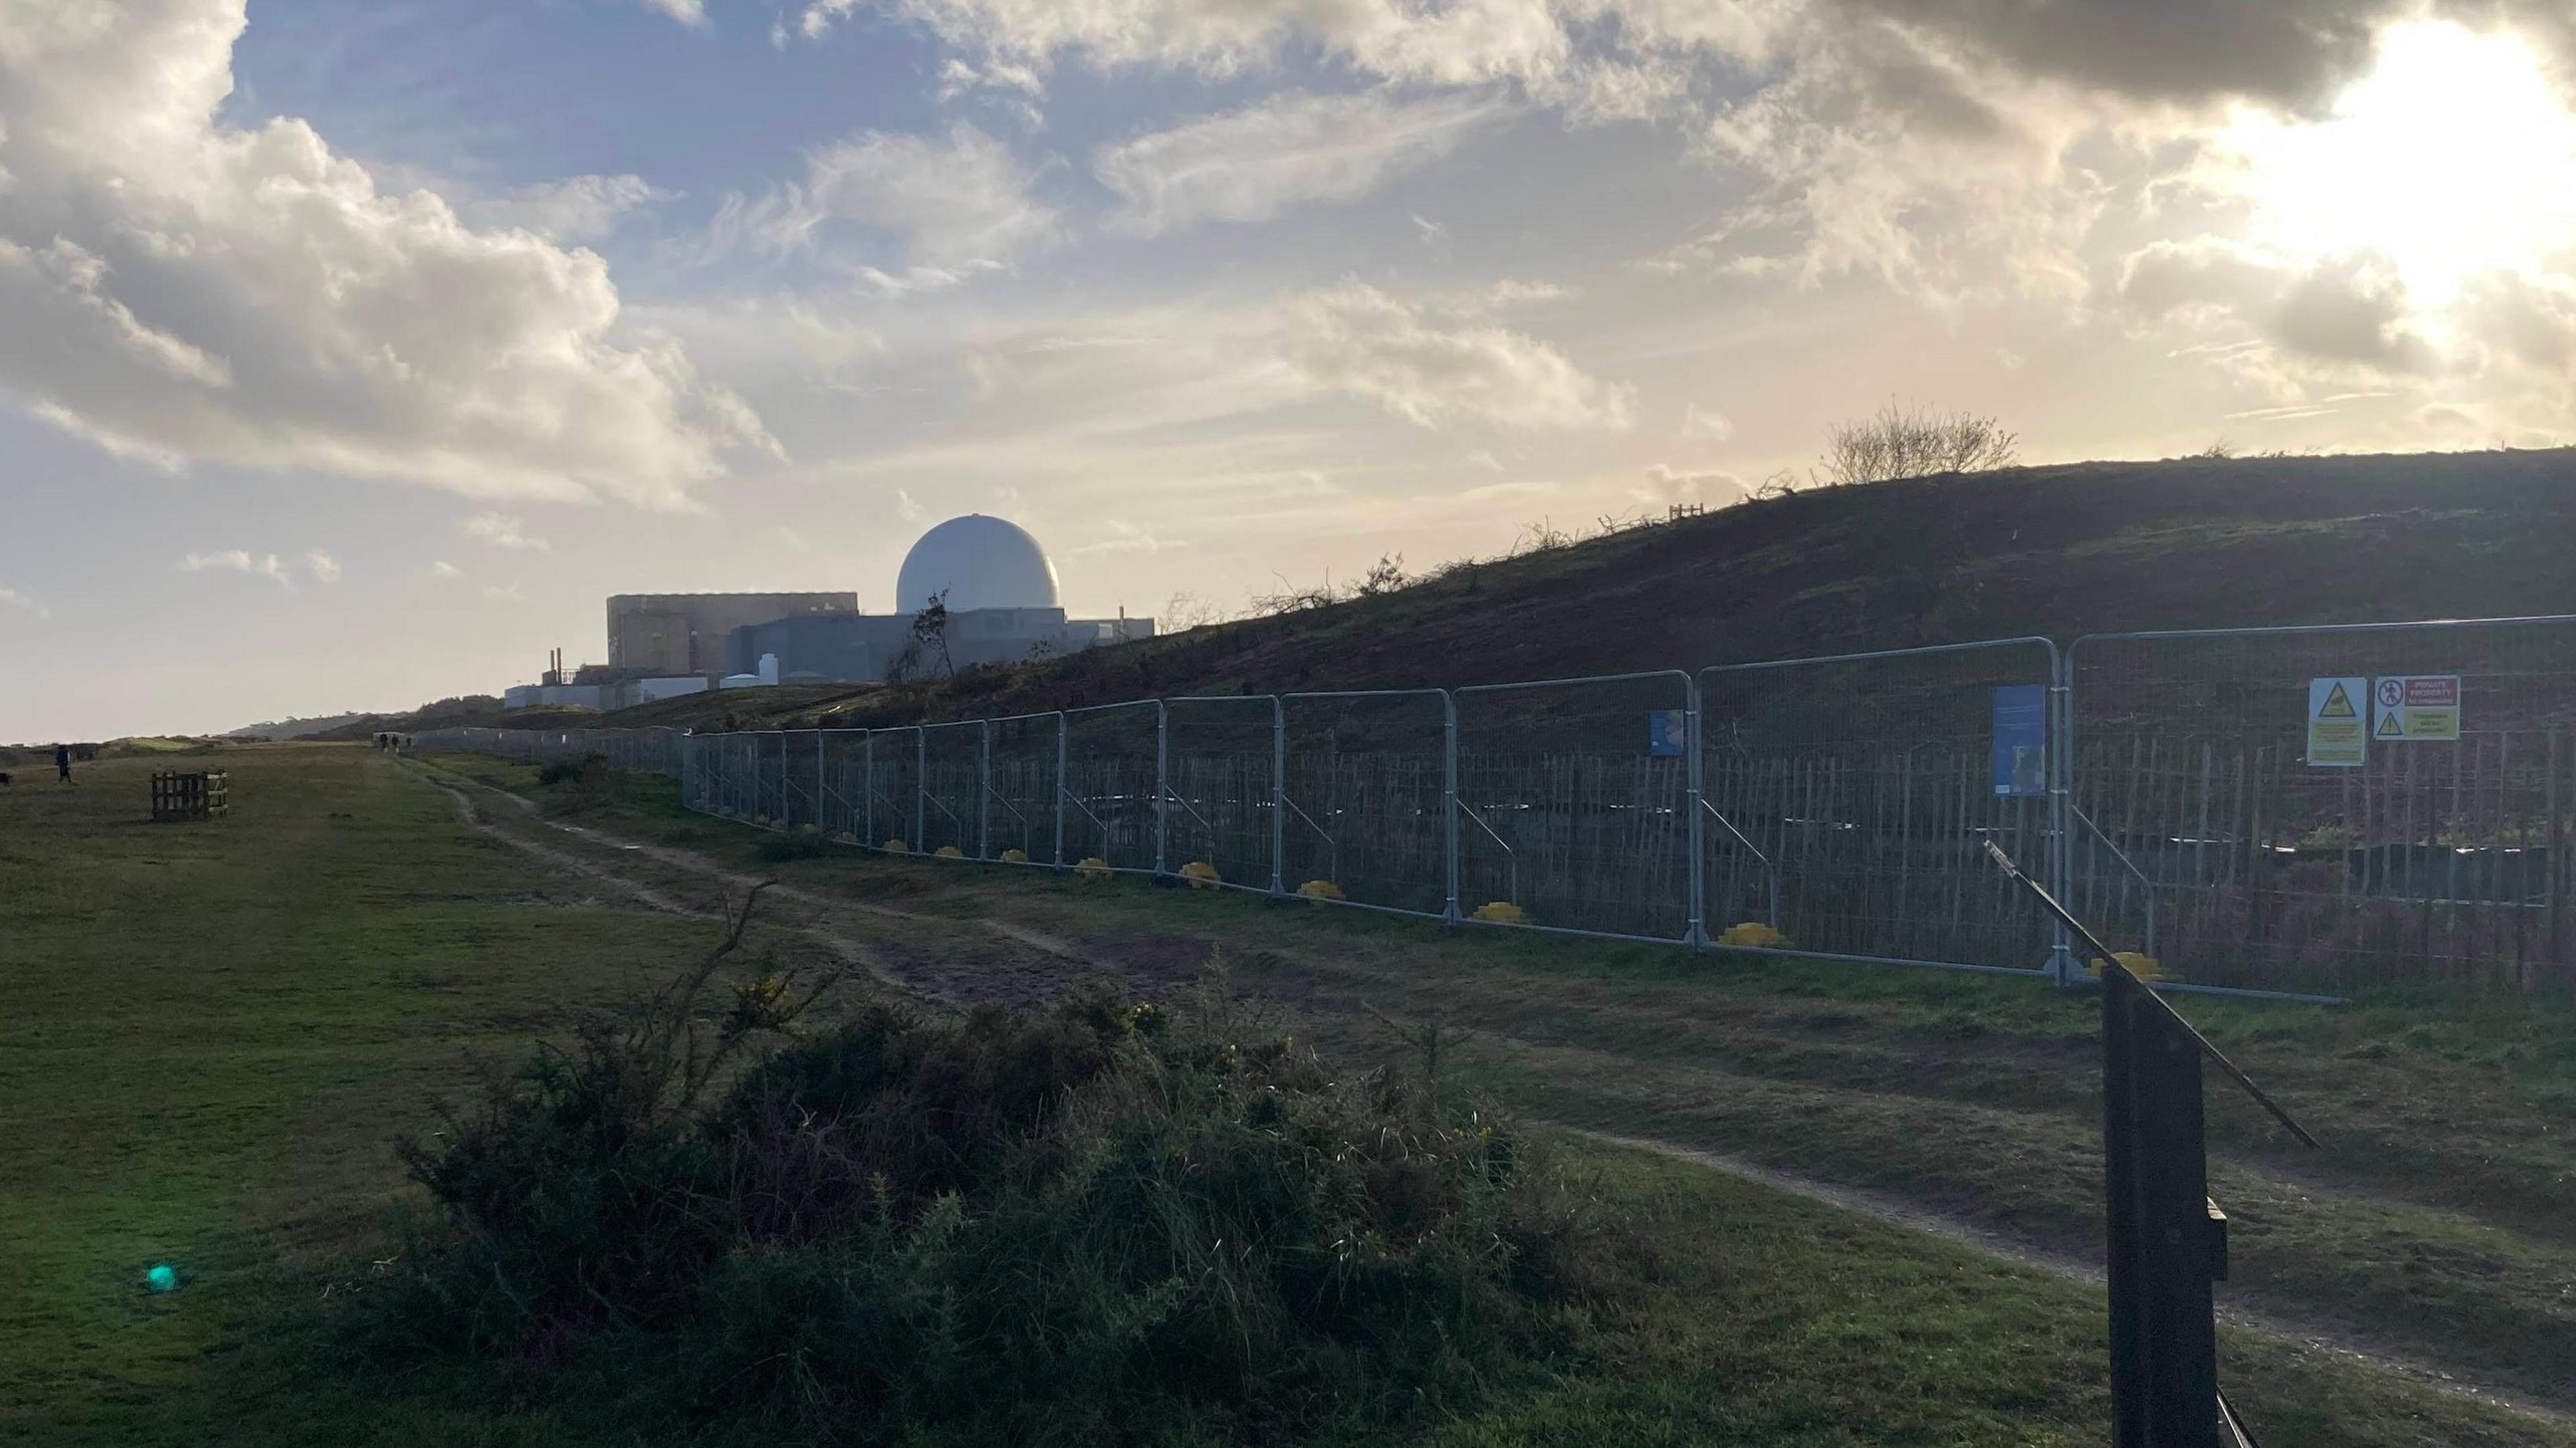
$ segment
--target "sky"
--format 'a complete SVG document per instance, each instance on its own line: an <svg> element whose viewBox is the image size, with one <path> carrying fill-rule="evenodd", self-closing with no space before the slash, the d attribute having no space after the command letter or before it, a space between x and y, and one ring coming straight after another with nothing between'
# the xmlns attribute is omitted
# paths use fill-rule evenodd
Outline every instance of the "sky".
<svg viewBox="0 0 2576 1448"><path fill-rule="evenodd" d="M1357 577L1388 553L1416 568L1676 502L1723 506L1783 469L1802 479L1829 425L1892 401L1990 413L2020 432L2025 461L2174 456L2205 449L2367 451L2557 445L2576 439L2576 17L2562 0L931 0L0 0L0 740L213 731L284 716L392 708L533 679L549 647L601 661L610 593L844 588L885 612L902 552L933 521L973 510L1015 518L1046 542L1077 615L1241 609L1249 596Z"/></svg>

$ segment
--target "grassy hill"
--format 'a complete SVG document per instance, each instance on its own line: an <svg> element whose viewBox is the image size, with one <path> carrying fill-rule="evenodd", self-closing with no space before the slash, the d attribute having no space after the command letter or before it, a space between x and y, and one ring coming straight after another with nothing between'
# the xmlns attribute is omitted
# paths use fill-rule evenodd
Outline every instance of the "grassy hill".
<svg viewBox="0 0 2576 1448"><path fill-rule="evenodd" d="M730 692L666 701L608 716L620 725L797 727L997 714L1161 695L1487 682L1758 660L2036 633L2060 639L2105 630L2576 612L2576 449L2468 454L2082 464L1814 491L1498 560L1462 561L1395 593L1214 626L1044 663L974 671L932 690L840 685Z"/></svg>

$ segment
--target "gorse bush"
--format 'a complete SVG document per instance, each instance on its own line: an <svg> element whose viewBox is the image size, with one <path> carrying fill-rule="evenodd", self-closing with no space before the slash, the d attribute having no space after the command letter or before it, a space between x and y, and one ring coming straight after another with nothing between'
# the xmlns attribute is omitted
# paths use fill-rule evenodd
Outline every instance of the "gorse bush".
<svg viewBox="0 0 2576 1448"><path fill-rule="evenodd" d="M541 767L538 776L538 782L542 787L583 782L587 760L566 760L549 762Z"/></svg>
<svg viewBox="0 0 2576 1448"><path fill-rule="evenodd" d="M402 1149L450 1228L367 1301L363 1336L379 1353L468 1355L500 1363L524 1391L570 1405L811 1442L1136 1442L1182 1431L1260 1438L1451 1408L1555 1355L1626 1264L1625 1236L1600 1229L1583 1198L1489 1111L1448 1103L1432 1071L1341 1073L1212 987L1171 1009L1086 994L1042 1012L942 1012L898 1000L868 1000L827 1033L796 1038L813 990L756 980L717 1000L705 967L620 1024L591 1027L569 1051L547 1052L450 1119L438 1145Z"/></svg>

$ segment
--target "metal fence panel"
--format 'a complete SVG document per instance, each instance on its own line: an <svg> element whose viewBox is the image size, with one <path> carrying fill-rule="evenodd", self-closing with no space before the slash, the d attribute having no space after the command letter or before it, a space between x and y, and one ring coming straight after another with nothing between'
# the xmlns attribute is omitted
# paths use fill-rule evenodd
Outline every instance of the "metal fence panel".
<svg viewBox="0 0 2576 1448"><path fill-rule="evenodd" d="M865 790L865 739L870 731L854 729L817 731L818 779L821 798L821 829L831 839L848 844L872 843L864 832Z"/></svg>
<svg viewBox="0 0 2576 1448"><path fill-rule="evenodd" d="M1274 850L1276 802L1275 763L1281 723L1279 699L1269 695L1168 699L1167 797L1167 864L1186 872L1193 863L1208 867L1222 886L1272 892L1282 884Z"/></svg>
<svg viewBox="0 0 2576 1448"><path fill-rule="evenodd" d="M920 848L922 800L920 761L923 747L919 725L871 730L863 739L865 782L864 838L871 848L902 854Z"/></svg>
<svg viewBox="0 0 2576 1448"><path fill-rule="evenodd" d="M990 720L984 808L992 858L1005 863L1049 866L1065 862L1060 855L1059 819L1064 808L1059 773L1060 749L1064 743L1063 715L1051 711Z"/></svg>
<svg viewBox="0 0 2576 1448"><path fill-rule="evenodd" d="M1066 710L1066 750L1063 768L1064 852L1068 862L1099 861L1118 872L1158 874L1165 870L1164 810L1161 806L1164 708L1159 699Z"/></svg>
<svg viewBox="0 0 2576 1448"><path fill-rule="evenodd" d="M2057 650L2042 638L1712 668L1701 673L1707 925L1720 941L1803 953L2022 970L2043 969L2056 945L2054 924L1984 858L1984 844L1997 843L2041 878L2052 879L2059 795L2052 794Z"/></svg>
<svg viewBox="0 0 2576 1448"><path fill-rule="evenodd" d="M1693 848L1693 680L1680 670L1455 689L1458 903L1468 920L1685 943L1696 938Z"/></svg>
<svg viewBox="0 0 2576 1448"><path fill-rule="evenodd" d="M1331 900L1435 918L1452 917L1456 892L1450 872L1449 696L1441 689L1282 694L1284 768L1279 791L1284 876L1289 889Z"/></svg>
<svg viewBox="0 0 2576 1448"><path fill-rule="evenodd" d="M2337 992L2423 984L2481 988L2569 978L2568 921L2569 734L2576 725L2576 618L2092 636L2070 649L2078 784L2071 904L2117 945L2151 954L2169 977L2226 987Z"/></svg>
<svg viewBox="0 0 2576 1448"><path fill-rule="evenodd" d="M965 721L926 726L921 731L922 802L920 834L914 848L933 855L947 849L967 858L982 858L983 768L985 729L981 721Z"/></svg>

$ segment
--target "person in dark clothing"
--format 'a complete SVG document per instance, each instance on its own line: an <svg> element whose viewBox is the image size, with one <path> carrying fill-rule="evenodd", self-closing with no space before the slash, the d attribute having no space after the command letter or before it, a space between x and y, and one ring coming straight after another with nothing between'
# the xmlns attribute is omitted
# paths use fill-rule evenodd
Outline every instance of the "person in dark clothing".
<svg viewBox="0 0 2576 1448"><path fill-rule="evenodd" d="M55 759L59 782L68 782L71 777L71 752L68 745L58 744L55 753Z"/></svg>

